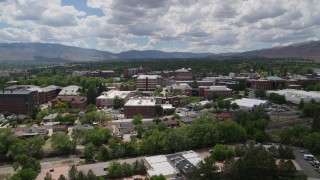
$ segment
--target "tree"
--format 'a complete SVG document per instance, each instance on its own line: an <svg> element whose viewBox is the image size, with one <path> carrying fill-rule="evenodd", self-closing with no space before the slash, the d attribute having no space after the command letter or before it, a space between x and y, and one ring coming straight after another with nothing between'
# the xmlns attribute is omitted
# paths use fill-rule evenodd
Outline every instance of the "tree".
<svg viewBox="0 0 320 180"><path fill-rule="evenodd" d="M76 166L74 165L72 165L68 172L69 179L72 180L76 180L77 179L78 171Z"/></svg>
<svg viewBox="0 0 320 180"><path fill-rule="evenodd" d="M72 142L69 138L69 137L66 133L62 132L56 132L58 133L54 133L51 138L52 146L55 151L60 154L67 154L71 152L72 148L73 147Z"/></svg>
<svg viewBox="0 0 320 180"><path fill-rule="evenodd" d="M90 169L87 173L87 179L89 180L93 180L97 178L93 171Z"/></svg>
<svg viewBox="0 0 320 180"><path fill-rule="evenodd" d="M269 96L269 100L274 103L279 104L285 104L286 100L284 95L280 95L276 93L271 93Z"/></svg>
<svg viewBox="0 0 320 180"><path fill-rule="evenodd" d="M17 171L19 168L24 169L30 169L36 172L40 172L41 168L39 161L32 157L28 156L24 154L20 154L15 156L15 161L13 165L14 170Z"/></svg>
<svg viewBox="0 0 320 180"><path fill-rule="evenodd" d="M87 143L91 143L95 146L97 147L102 145L103 143L107 143L111 136L111 133L109 129L96 128L91 130L86 131L85 138L85 142Z"/></svg>
<svg viewBox="0 0 320 180"><path fill-rule="evenodd" d="M258 89L254 91L255 96L258 98L265 98L266 96L266 90L262 89Z"/></svg>
<svg viewBox="0 0 320 180"><path fill-rule="evenodd" d="M62 174L61 174L58 179L59 180L67 180L65 176Z"/></svg>
<svg viewBox="0 0 320 180"><path fill-rule="evenodd" d="M141 138L142 136L142 135L144 128L142 124L138 124L135 126L135 130L137 131L137 138Z"/></svg>
<svg viewBox="0 0 320 180"><path fill-rule="evenodd" d="M302 110L304 106L304 102L303 98L302 98L299 103L299 109Z"/></svg>
<svg viewBox="0 0 320 180"><path fill-rule="evenodd" d="M110 158L110 153L108 148L103 146L100 151L100 153L99 160L102 161L106 161L110 159L111 157Z"/></svg>
<svg viewBox="0 0 320 180"><path fill-rule="evenodd" d="M239 109L239 105L236 103L232 103L231 106L232 109L234 110Z"/></svg>
<svg viewBox="0 0 320 180"><path fill-rule="evenodd" d="M90 142L91 143L86 144L84 151L84 154L85 160L89 161L93 159L95 152L96 148L94 144Z"/></svg>
<svg viewBox="0 0 320 180"><path fill-rule="evenodd" d="M122 167L120 163L118 162L111 162L108 168L108 172L107 176L110 178L116 179L117 178L123 177L124 174L123 173Z"/></svg>
<svg viewBox="0 0 320 180"><path fill-rule="evenodd" d="M182 131L178 131L177 129L171 129L164 138L163 140L163 144L165 148L165 151L168 153L178 152L184 150L188 148L188 139L186 135L187 134Z"/></svg>
<svg viewBox="0 0 320 180"><path fill-rule="evenodd" d="M131 165L125 162L125 163L122 164L122 168L124 177L128 177L133 175L133 173Z"/></svg>
<svg viewBox="0 0 320 180"><path fill-rule="evenodd" d="M229 112L229 110L231 107L231 102L228 100L226 100L225 103L225 107Z"/></svg>
<svg viewBox="0 0 320 180"><path fill-rule="evenodd" d="M161 173L160 175L154 175L150 177L150 180L166 180L165 175L164 177Z"/></svg>
<svg viewBox="0 0 320 180"><path fill-rule="evenodd" d="M235 156L240 157L244 155L245 153L246 147L244 145L240 144L241 145L236 145L234 149L234 152Z"/></svg>
<svg viewBox="0 0 320 180"><path fill-rule="evenodd" d="M44 176L44 180L52 180L52 175L48 172L47 171L45 178Z"/></svg>
<svg viewBox="0 0 320 180"><path fill-rule="evenodd" d="M97 97L97 93L96 89L94 85L92 85L88 88L87 93L87 100L88 104L95 104L95 98Z"/></svg>
<svg viewBox="0 0 320 180"><path fill-rule="evenodd" d="M140 114L136 115L133 117L132 123L135 125L142 124L142 122L143 116Z"/></svg>
<svg viewBox="0 0 320 180"><path fill-rule="evenodd" d="M119 96L116 96L113 101L113 108L115 109L119 109L123 107L124 105L124 100L123 99L118 97Z"/></svg>
<svg viewBox="0 0 320 180"><path fill-rule="evenodd" d="M216 163L214 158L211 156L208 157L203 160L205 161L201 161L198 166L194 173L193 174L193 179L197 180L201 180L203 179L207 180L220 179L220 175L218 167L214 164Z"/></svg>
<svg viewBox="0 0 320 180"><path fill-rule="evenodd" d="M219 135L219 139L221 142L225 142L229 143L234 142L241 142L245 141L246 135L245 129L236 123L232 121L224 121L216 124L217 131Z"/></svg>
<svg viewBox="0 0 320 180"><path fill-rule="evenodd" d="M311 127L311 131L314 132L320 132L320 108L316 109L318 110L315 110L312 123Z"/></svg>
<svg viewBox="0 0 320 180"><path fill-rule="evenodd" d="M213 156L215 159L215 160L219 161L223 161L229 159L233 156L233 152L232 148L231 148L227 145L220 144L216 144L213 149Z"/></svg>
<svg viewBox="0 0 320 180"><path fill-rule="evenodd" d="M217 101L217 104L220 109L224 109L226 106L225 102L226 101L221 100Z"/></svg>
<svg viewBox="0 0 320 180"><path fill-rule="evenodd" d="M32 170L33 169L22 169L18 171L15 174L8 179L12 180L32 180L36 179L36 178L38 174L37 172Z"/></svg>
<svg viewBox="0 0 320 180"><path fill-rule="evenodd" d="M319 132L316 132L309 134L303 137L303 143L305 147L309 150L314 153L320 152L320 134Z"/></svg>
<svg viewBox="0 0 320 180"><path fill-rule="evenodd" d="M177 114L176 113L172 115L174 116L171 117L172 120L180 120L182 118Z"/></svg>

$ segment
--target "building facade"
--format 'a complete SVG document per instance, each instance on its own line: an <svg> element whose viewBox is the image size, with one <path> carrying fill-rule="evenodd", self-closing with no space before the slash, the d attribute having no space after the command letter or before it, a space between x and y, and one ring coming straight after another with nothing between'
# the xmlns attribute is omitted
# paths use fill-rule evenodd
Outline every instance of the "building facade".
<svg viewBox="0 0 320 180"><path fill-rule="evenodd" d="M174 72L174 79L177 80L191 80L193 79L193 75L191 71L191 68L186 69L184 68L180 69L179 69Z"/></svg>
<svg viewBox="0 0 320 180"><path fill-rule="evenodd" d="M36 91L16 90L3 90L1 91L0 92L0 112L7 112L15 114L31 114L33 111L39 104L38 92Z"/></svg>
<svg viewBox="0 0 320 180"><path fill-rule="evenodd" d="M155 75L139 75L137 79L137 89L141 91L152 91L156 89L158 85L161 86L162 86L163 82L163 78L161 76Z"/></svg>

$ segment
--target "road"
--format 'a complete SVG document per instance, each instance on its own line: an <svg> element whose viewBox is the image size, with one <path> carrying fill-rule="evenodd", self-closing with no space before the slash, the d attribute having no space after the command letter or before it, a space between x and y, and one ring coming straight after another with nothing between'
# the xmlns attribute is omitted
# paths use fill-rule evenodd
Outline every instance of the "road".
<svg viewBox="0 0 320 180"><path fill-rule="evenodd" d="M312 122L312 118L302 118L304 119L299 118L297 119L286 121L271 123L269 123L268 128L267 126L266 130L270 130L275 129L286 127L292 127L297 125L306 124Z"/></svg>
<svg viewBox="0 0 320 180"><path fill-rule="evenodd" d="M320 179L320 173L319 173L315 171L313 166L311 164L310 165L308 161L304 160L304 154L299 152L304 149L296 147L293 147L293 151L296 158L295 157L295 161L297 161L301 167L305 175L306 175L310 178L315 178Z"/></svg>

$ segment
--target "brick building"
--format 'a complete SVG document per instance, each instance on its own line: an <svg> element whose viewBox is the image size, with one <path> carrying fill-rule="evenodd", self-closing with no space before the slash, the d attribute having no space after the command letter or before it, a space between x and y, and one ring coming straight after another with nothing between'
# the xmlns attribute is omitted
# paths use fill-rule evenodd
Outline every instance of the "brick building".
<svg viewBox="0 0 320 180"><path fill-rule="evenodd" d="M131 118L138 114L140 114L145 118L151 118L164 115L163 114L163 110L161 106L161 101L160 99L150 98L140 98L136 99L129 99L125 105L124 106L124 114L126 118Z"/></svg>
<svg viewBox="0 0 320 180"><path fill-rule="evenodd" d="M7 112L15 114L31 114L33 111L39 104L38 92L37 91L19 90L3 90L1 91L0 92L0 112Z"/></svg>
<svg viewBox="0 0 320 180"><path fill-rule="evenodd" d="M184 83L175 83L177 84L173 84L171 87L171 89L173 93L173 95L181 95L183 94L189 96L189 97L192 96L192 89L188 84Z"/></svg>
<svg viewBox="0 0 320 180"><path fill-rule="evenodd" d="M70 108L75 109L85 109L87 106L87 98L82 96L59 96L57 97L51 101L52 105L52 107L56 107L54 106L59 102L65 102L70 103Z"/></svg>
<svg viewBox="0 0 320 180"><path fill-rule="evenodd" d="M193 75L191 71L191 68L186 69L184 68L180 69L179 69L174 72L174 79L177 80L191 80L193 79Z"/></svg>
<svg viewBox="0 0 320 180"><path fill-rule="evenodd" d="M131 77L135 75L141 74L145 74L151 71L151 69L146 67L139 67L137 68L130 68L124 69L123 73L125 78L127 78Z"/></svg>
<svg viewBox="0 0 320 180"><path fill-rule="evenodd" d="M269 76L269 77L262 79L248 79L247 82L247 86L253 89L259 89L272 90L277 89L280 84L285 84L286 81L283 79L279 77L273 76Z"/></svg>
<svg viewBox="0 0 320 180"><path fill-rule="evenodd" d="M214 95L218 96L218 97L222 96L223 97L228 97L232 96L232 90L228 88L225 86L202 86L200 87L199 88L199 96L204 97L206 99L207 99L213 96Z"/></svg>
<svg viewBox="0 0 320 180"><path fill-rule="evenodd" d="M155 75L139 75L137 79L137 89L142 91L146 91L155 90L159 84L160 87L161 86L163 85L163 78L161 76Z"/></svg>

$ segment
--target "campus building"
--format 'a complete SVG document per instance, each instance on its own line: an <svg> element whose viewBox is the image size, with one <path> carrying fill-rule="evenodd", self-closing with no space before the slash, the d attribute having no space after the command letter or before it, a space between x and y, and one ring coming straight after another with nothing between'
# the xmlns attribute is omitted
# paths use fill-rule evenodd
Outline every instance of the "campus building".
<svg viewBox="0 0 320 180"><path fill-rule="evenodd" d="M103 92L100 96L96 98L96 106L99 107L111 107L113 106L113 102L116 97L117 97L124 100L124 102L127 102L132 95L132 92L130 91L123 91L115 90L111 90L107 92Z"/></svg>
<svg viewBox="0 0 320 180"><path fill-rule="evenodd" d="M204 97L206 99L208 99L213 96L221 97L228 97L232 96L232 90L228 88L225 86L200 86L199 89L199 96Z"/></svg>
<svg viewBox="0 0 320 180"><path fill-rule="evenodd" d="M75 109L85 109L87 106L87 98L82 96L59 96L57 97L51 101L52 107L55 107L59 102L63 102L69 104L70 106L70 108Z"/></svg>
<svg viewBox="0 0 320 180"><path fill-rule="evenodd" d="M191 68L186 69L184 68L180 69L179 69L175 71L174 72L174 80L191 80L193 79L193 75L191 71Z"/></svg>
<svg viewBox="0 0 320 180"><path fill-rule="evenodd" d="M33 111L39 104L38 92L36 91L22 90L5 90L3 89L0 93L0 112L7 112L15 114L31 114Z"/></svg>
<svg viewBox="0 0 320 180"><path fill-rule="evenodd" d="M156 89L158 85L159 86L162 86L163 84L163 78L161 76L155 75L139 75L137 79L137 89L143 91L152 91Z"/></svg>
<svg viewBox="0 0 320 180"><path fill-rule="evenodd" d="M171 87L171 88L173 95L183 95L192 96L192 89L188 84L184 83L175 83L177 84L173 84Z"/></svg>

